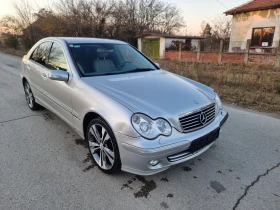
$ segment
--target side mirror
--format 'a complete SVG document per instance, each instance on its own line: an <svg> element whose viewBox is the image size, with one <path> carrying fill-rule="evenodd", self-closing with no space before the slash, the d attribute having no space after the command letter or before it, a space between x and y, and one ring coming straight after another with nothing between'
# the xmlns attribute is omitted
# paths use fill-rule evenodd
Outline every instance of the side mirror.
<svg viewBox="0 0 280 210"><path fill-rule="evenodd" d="M61 70L51 70L48 75L48 77L50 80L63 81L67 82L69 80L69 76L68 72Z"/></svg>
<svg viewBox="0 0 280 210"><path fill-rule="evenodd" d="M156 66L160 68L160 64L159 63L155 63Z"/></svg>

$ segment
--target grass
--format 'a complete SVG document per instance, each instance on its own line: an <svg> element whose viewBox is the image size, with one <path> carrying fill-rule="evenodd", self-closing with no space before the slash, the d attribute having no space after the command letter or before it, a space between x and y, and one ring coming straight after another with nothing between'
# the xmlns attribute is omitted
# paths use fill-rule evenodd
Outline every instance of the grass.
<svg viewBox="0 0 280 210"><path fill-rule="evenodd" d="M213 62L195 62L172 60L157 60L161 67L172 72L195 80L211 87L217 92L224 102L234 104L242 107L269 112L280 113L280 68L272 66L252 64L248 65L233 63L226 63L220 64Z"/></svg>
<svg viewBox="0 0 280 210"><path fill-rule="evenodd" d="M0 52L16 56L21 57L23 57L26 53L27 55L27 51L18 49L8 48L2 45L0 45Z"/></svg>

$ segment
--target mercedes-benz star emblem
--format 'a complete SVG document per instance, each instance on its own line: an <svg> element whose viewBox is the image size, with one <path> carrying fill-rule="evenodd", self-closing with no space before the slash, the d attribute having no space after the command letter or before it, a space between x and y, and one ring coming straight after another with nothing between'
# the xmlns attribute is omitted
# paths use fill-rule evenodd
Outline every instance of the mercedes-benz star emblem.
<svg viewBox="0 0 280 210"><path fill-rule="evenodd" d="M203 112L201 112L200 117L200 121L203 126L206 122L207 120L206 114Z"/></svg>

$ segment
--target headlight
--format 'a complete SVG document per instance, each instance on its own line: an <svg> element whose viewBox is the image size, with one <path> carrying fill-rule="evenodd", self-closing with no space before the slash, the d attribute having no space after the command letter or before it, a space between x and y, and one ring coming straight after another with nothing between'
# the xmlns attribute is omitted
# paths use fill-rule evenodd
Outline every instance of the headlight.
<svg viewBox="0 0 280 210"><path fill-rule="evenodd" d="M170 125L165 119L159 118L155 120L154 120L147 116L143 114L137 114L139 113L132 115L132 124L134 128L139 134L145 138L150 139L154 139L160 135L168 136L171 135L171 130L172 130Z"/></svg>
<svg viewBox="0 0 280 210"><path fill-rule="evenodd" d="M216 117L218 115L219 111L223 109L223 106L221 101L218 95L216 94L215 98L216 110Z"/></svg>

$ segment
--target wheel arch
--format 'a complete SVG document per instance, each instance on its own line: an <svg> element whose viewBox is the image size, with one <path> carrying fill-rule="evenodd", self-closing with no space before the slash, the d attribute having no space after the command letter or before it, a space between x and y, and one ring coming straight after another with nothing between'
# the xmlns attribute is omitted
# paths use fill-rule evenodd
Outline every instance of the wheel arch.
<svg viewBox="0 0 280 210"><path fill-rule="evenodd" d="M114 134L114 130L113 130L111 125L110 124L103 116L98 113L93 111L90 111L84 116L83 121L83 133L85 140L86 138L86 133L87 127L90 121L95 118L101 118L109 127Z"/></svg>

